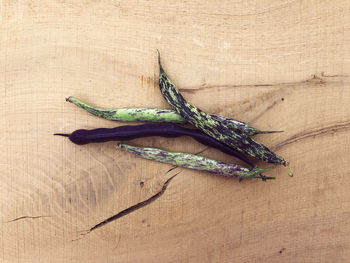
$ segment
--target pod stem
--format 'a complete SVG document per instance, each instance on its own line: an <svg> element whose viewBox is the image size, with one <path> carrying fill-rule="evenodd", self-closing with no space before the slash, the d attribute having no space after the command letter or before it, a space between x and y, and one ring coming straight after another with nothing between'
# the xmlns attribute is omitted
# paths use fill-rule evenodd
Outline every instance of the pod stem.
<svg viewBox="0 0 350 263"><path fill-rule="evenodd" d="M56 133L52 135L55 135L67 137L71 136L69 135L71 134L58 133Z"/></svg>
<svg viewBox="0 0 350 263"><path fill-rule="evenodd" d="M289 173L287 174L291 177L293 177L293 172L291 167L289 163L287 162L286 161L285 166L289 168Z"/></svg>

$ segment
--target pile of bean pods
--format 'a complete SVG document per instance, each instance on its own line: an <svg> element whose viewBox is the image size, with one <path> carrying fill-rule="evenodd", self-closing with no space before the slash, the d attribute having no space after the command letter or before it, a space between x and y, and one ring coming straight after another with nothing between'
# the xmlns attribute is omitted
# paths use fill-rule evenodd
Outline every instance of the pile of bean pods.
<svg viewBox="0 0 350 263"><path fill-rule="evenodd" d="M79 129L70 134L60 133L54 134L68 137L73 143L81 145L89 143L130 140L137 138L153 136L171 137L188 136L207 146L216 148L241 160L250 167L244 167L236 164L226 163L194 154L179 152L169 152L161 149L145 147L137 147L119 143L120 148L144 158L174 165L208 172L230 177L237 177L241 180L248 178L258 178L263 180L276 179L261 174L279 165L288 166L290 170L289 175L293 176L288 163L280 156L270 150L250 137L257 134L275 133L281 131L261 131L241 121L205 112L186 101L164 70L161 64L159 51L158 50L159 78L159 85L162 95L173 109L135 108L105 109L94 107L74 97L70 97L66 100L96 116L115 121L130 121L157 122L157 124L127 125L114 128L102 128L91 130ZM265 168L257 168L247 156L275 165ZM197 129L188 129L177 124L192 124Z"/></svg>

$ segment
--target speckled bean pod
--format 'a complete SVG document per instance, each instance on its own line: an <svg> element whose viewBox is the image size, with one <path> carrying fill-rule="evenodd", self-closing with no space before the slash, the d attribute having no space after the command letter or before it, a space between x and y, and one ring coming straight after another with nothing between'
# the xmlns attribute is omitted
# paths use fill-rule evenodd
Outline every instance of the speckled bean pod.
<svg viewBox="0 0 350 263"><path fill-rule="evenodd" d="M267 168L256 168L250 169L234 164L226 163L201 156L196 155L187 153L177 152L170 152L160 149L156 148L142 147L137 147L124 144L119 144L119 147L127 151L146 159L153 160L174 165L197 170L204 171L225 176L230 177L237 177L240 179L252 178L269 179L275 179L275 177L267 177L260 175L260 174L269 170L276 166L272 166Z"/></svg>
<svg viewBox="0 0 350 263"><path fill-rule="evenodd" d="M161 92L166 100L173 108L179 114L188 122L210 136L234 148L243 153L245 153L253 157L269 163L286 165L286 161L263 145L257 142L237 129L234 129L223 122L218 120L196 107L187 102L180 93L177 88L167 75L161 65L159 51L158 54L158 60L160 72L159 79L159 85Z"/></svg>

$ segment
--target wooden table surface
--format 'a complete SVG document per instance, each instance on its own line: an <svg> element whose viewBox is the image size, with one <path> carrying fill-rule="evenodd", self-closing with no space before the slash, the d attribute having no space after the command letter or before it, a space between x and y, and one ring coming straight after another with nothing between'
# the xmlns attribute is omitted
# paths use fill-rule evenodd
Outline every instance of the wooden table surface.
<svg viewBox="0 0 350 263"><path fill-rule="evenodd" d="M59 0L2 0L0 4L0 90L1 94L0 163L0 262L347 262L350 254L350 1L282 0L213 1ZM206 111L239 119L263 130L283 130L283 133L255 136L259 140L290 162L295 174L293 178L288 177L288 169L280 167L266 174L278 177L275 181L246 180L242 182L180 168L167 172L172 166L141 159L115 148L116 142L78 146L64 138L51 135L56 132L70 132L80 128L112 127L124 124L105 120L93 116L65 101L71 95L101 107L147 107L170 108L159 92L156 47L161 51L164 68L190 102ZM158 147L172 151L197 152L206 148L188 137L172 139L154 137L129 141L133 145ZM84 235L85 231L117 213L149 198L159 192L167 179L179 172L160 197L149 204ZM202 155L229 162L237 161L213 149L207 149Z"/></svg>

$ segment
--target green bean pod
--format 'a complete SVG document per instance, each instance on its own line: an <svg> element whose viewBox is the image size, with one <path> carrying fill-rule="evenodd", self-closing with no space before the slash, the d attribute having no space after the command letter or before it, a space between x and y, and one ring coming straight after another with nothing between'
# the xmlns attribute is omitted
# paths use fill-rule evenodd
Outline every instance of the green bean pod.
<svg viewBox="0 0 350 263"><path fill-rule="evenodd" d="M72 96L66 99L66 101L70 102L79 107L96 116L115 121L121 121L125 122L134 121L157 122L182 123L186 122L176 111L169 109L143 108L131 108L109 109L105 109L94 107L85 102ZM238 129L249 136L252 136L258 134L263 134L281 132L279 131L261 131L243 122L234 119L221 116L220 115L210 114L213 118L224 123L228 126L234 129Z"/></svg>
<svg viewBox="0 0 350 263"><path fill-rule="evenodd" d="M153 160L178 166L212 173L229 177L237 177L240 179L254 178L265 179L275 179L275 177L267 177L260 174L269 170L277 166L273 166L266 168L256 168L250 169L234 164L226 163L201 156L196 155L187 153L177 152L170 152L160 149L156 148L144 147L137 147L124 144L119 144L118 146L123 149L139 156L146 159Z"/></svg>
<svg viewBox="0 0 350 263"><path fill-rule="evenodd" d="M160 73L159 78L159 85L161 92L166 100L173 108L179 114L188 122L210 136L234 148L243 153L245 153L253 157L269 163L286 165L286 161L281 157L274 153L265 146L255 141L244 133L240 131L238 127L234 129L223 122L212 117L211 115L192 105L186 101L177 88L167 75L161 64L159 50L158 53L158 61Z"/></svg>
<svg viewBox="0 0 350 263"><path fill-rule="evenodd" d="M70 95L66 100L94 115L100 117L110 120L117 121L129 122L138 121L162 122L179 123L183 123L186 121L178 114L172 110L166 109L144 108L131 108L109 109L105 109L94 107Z"/></svg>

